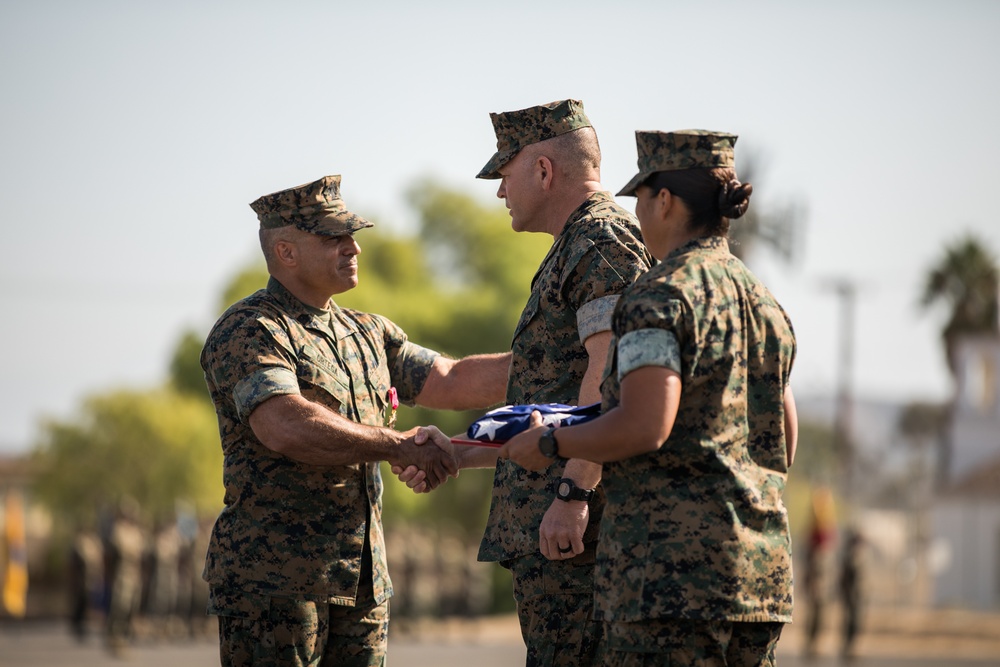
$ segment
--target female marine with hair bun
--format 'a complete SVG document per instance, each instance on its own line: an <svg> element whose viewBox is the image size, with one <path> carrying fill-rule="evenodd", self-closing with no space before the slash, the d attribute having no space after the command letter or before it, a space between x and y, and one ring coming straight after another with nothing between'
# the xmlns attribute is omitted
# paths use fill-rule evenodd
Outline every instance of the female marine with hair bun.
<svg viewBox="0 0 1000 667"><path fill-rule="evenodd" d="M734 135L698 130L675 132L636 132L640 171L618 195L633 196L646 245L659 262L622 294L613 316L613 339L602 389L602 415L591 422L552 430L539 424L510 441L501 453L529 469L542 469L554 455L602 462L607 505L601 525L595 579L595 615L604 621L603 660L605 665L773 665L776 642L792 614L791 543L782 493L794 455L797 433L796 411L789 383L796 342L788 316L763 284L728 249L729 222L746 213L753 187L739 182L734 167Z"/></svg>

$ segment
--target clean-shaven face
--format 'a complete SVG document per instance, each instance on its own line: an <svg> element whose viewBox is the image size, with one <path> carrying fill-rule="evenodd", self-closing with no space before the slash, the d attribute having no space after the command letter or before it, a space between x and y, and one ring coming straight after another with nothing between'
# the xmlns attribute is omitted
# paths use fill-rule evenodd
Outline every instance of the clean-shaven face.
<svg viewBox="0 0 1000 667"><path fill-rule="evenodd" d="M357 286L358 282L358 265L357 256L362 251L351 233L333 237L304 232L296 242L299 252L299 275L303 281L325 293L336 294L345 292Z"/></svg>
<svg viewBox="0 0 1000 667"><path fill-rule="evenodd" d="M499 170L501 180L497 193L498 198L504 199L512 219L511 226L517 232L525 231L534 232L546 231L539 214L542 195L539 176L536 171L533 153L529 147L522 150Z"/></svg>

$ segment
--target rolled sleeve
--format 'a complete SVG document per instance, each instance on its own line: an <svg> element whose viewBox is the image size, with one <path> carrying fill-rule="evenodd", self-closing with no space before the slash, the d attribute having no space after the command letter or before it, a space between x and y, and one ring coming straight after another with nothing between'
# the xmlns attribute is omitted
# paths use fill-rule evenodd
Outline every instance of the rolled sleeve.
<svg viewBox="0 0 1000 667"><path fill-rule="evenodd" d="M407 341L399 347L392 365L391 377L398 394L400 402L412 406L417 396L423 388L430 374L434 362L441 354L411 342Z"/></svg>
<svg viewBox="0 0 1000 667"><path fill-rule="evenodd" d="M300 390L296 373L297 361L286 330L272 318L255 311L236 310L221 319L209 336L202 357L202 362L209 384L218 395L218 400L232 411L231 419L245 422L252 411L268 398L280 394L299 394Z"/></svg>
<svg viewBox="0 0 1000 667"><path fill-rule="evenodd" d="M588 338L595 334L612 330L612 316L620 295L614 294L590 301L577 310L577 326L581 343L585 342Z"/></svg>
<svg viewBox="0 0 1000 667"><path fill-rule="evenodd" d="M300 393L298 379L292 370L280 367L262 368L243 379L235 385L233 392L233 399L239 415L242 420L246 420L255 408L268 399L278 395L291 395Z"/></svg>
<svg viewBox="0 0 1000 667"><path fill-rule="evenodd" d="M681 364L680 347L676 336L671 332L664 329L652 328L635 330L623 335L618 344L618 377L619 381L632 371L638 368L648 366L655 366L667 368L679 374L681 373Z"/></svg>

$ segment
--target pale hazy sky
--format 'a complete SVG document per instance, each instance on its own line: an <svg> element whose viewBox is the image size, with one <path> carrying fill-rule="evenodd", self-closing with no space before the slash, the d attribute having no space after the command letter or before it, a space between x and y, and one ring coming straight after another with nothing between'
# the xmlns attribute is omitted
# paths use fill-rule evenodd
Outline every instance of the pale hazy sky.
<svg viewBox="0 0 1000 667"><path fill-rule="evenodd" d="M602 142L604 185L616 192L635 172L634 130L704 128L738 133L737 167L742 149L762 154L767 168L752 201L763 210L795 198L809 207L799 261L789 268L762 255L752 264L789 311L798 333L799 355L792 381L799 395L832 394L837 383L837 300L821 286L831 276L858 281L855 389L863 397L903 401L945 398L951 389L937 337L942 318L920 314L916 306L923 275L949 241L970 230L1000 253L1000 222L996 220L1000 142L1000 3L986 1L736 2L434 2L167 2L10 0L0 4L0 193L5 215L0 287L5 385L0 403L0 453L26 450L35 439L39 418L72 416L84 395L120 387L148 387L163 381L170 353L185 327L208 331L225 280L257 256L256 221L247 203L262 194L340 172L346 204L404 234L414 224L403 193L417 179L428 174L484 200L493 199L496 183L473 178L496 147L488 114L570 97L582 100Z"/></svg>

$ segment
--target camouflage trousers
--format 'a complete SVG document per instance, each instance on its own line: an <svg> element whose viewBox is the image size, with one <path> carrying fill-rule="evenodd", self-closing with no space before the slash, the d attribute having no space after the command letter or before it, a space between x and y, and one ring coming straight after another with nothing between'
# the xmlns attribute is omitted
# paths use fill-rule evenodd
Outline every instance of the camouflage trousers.
<svg viewBox="0 0 1000 667"><path fill-rule="evenodd" d="M674 619L652 619L639 622L605 622L604 627L604 641L601 648L602 664L606 667L664 667L682 665L689 667L772 667L776 665L774 651L783 628L783 623L767 622L739 622Z"/></svg>
<svg viewBox="0 0 1000 667"><path fill-rule="evenodd" d="M376 606L373 600L358 600L358 607L349 607L294 599L212 589L208 613L219 616L220 650L222 667L381 667L385 665L389 614L388 601Z"/></svg>
<svg viewBox="0 0 1000 667"><path fill-rule="evenodd" d="M526 667L586 667L594 665L601 634L601 624L593 619L594 545L589 545L583 554L567 561L550 561L539 553L503 562L511 570L521 632L527 649Z"/></svg>

